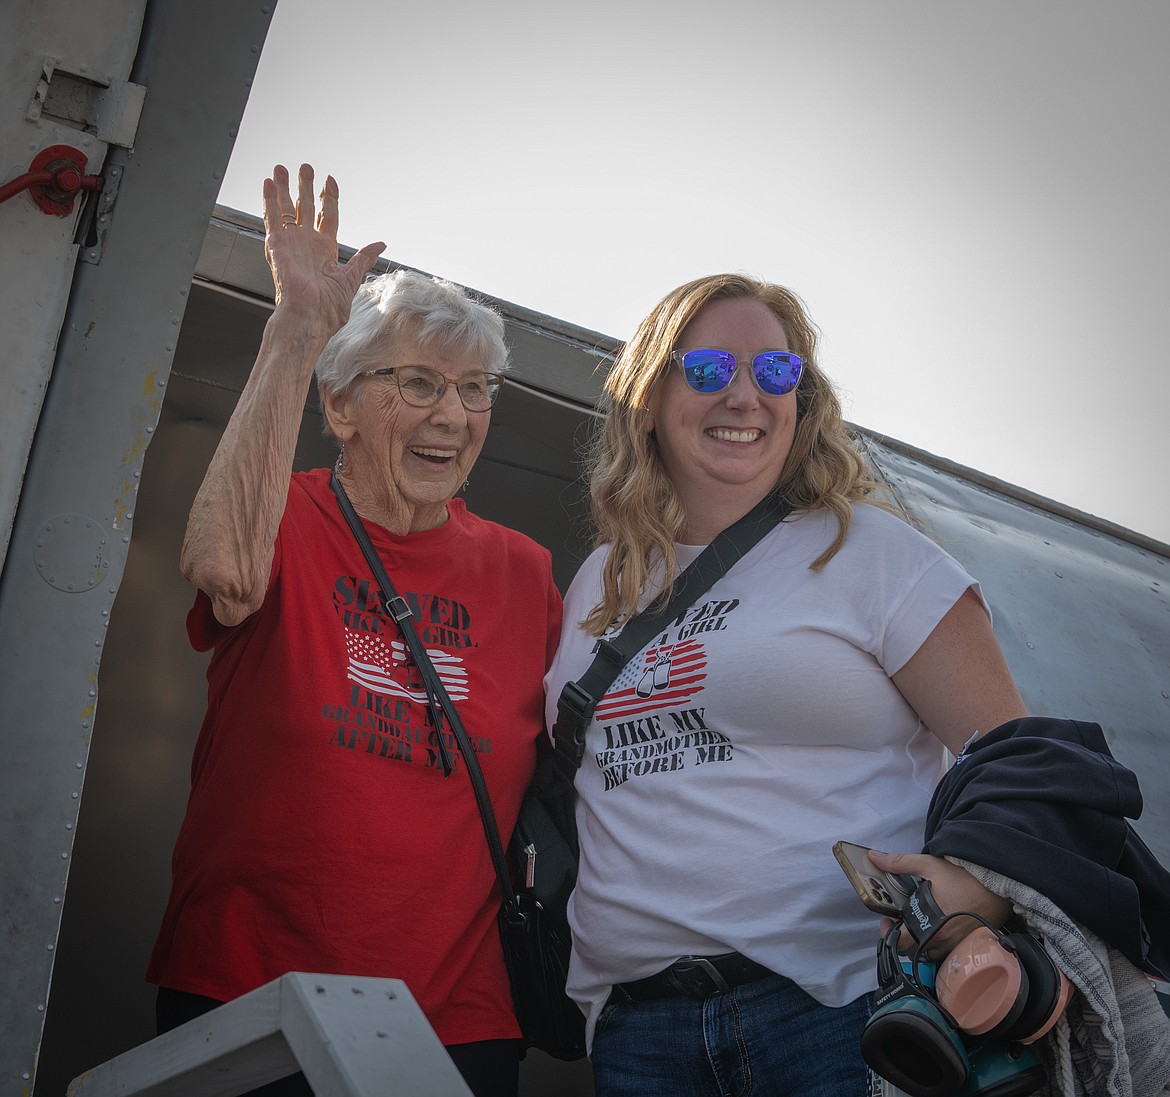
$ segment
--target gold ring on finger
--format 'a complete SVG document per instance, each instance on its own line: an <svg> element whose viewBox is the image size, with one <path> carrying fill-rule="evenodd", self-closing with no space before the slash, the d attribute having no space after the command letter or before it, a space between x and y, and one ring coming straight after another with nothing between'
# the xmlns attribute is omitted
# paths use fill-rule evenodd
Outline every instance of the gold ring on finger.
<svg viewBox="0 0 1170 1097"><path fill-rule="evenodd" d="M295 224L298 220L295 214L287 214L282 215L282 226L287 226L291 224Z"/></svg>

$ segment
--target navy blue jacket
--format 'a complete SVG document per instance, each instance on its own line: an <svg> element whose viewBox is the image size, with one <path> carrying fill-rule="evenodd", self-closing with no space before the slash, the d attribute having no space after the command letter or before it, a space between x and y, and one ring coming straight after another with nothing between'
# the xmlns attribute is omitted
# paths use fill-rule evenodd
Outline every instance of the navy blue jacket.
<svg viewBox="0 0 1170 1097"><path fill-rule="evenodd" d="M1143 803L1136 776L1112 757L1099 724L1042 717L1029 717L1008 722L972 743L937 785L929 808L925 832L925 853L962 858L1030 886L1118 950L1141 969L1167 979L1170 974L1170 876L1126 820L1139 818Z"/></svg>

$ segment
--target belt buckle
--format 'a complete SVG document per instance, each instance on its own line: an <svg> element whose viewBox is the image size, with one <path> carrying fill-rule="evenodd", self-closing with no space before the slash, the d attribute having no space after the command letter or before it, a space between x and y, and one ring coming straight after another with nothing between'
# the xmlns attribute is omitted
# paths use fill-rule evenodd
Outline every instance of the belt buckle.
<svg viewBox="0 0 1170 1097"><path fill-rule="evenodd" d="M731 989L730 985L711 961L702 957L682 957L671 966L672 977L680 989L689 996L696 998L702 998L724 993Z"/></svg>

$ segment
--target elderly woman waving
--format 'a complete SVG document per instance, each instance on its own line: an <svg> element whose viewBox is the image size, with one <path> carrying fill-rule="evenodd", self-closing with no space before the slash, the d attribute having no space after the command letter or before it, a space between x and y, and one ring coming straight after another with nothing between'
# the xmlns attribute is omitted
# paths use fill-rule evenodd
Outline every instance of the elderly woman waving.
<svg viewBox="0 0 1170 1097"><path fill-rule="evenodd" d="M340 506L339 492L349 498L461 714L484 773L502 832L511 832L542 729L542 683L559 633L561 610L548 552L522 535L478 518L457 498L483 446L507 362L501 317L451 284L404 271L363 281L385 245L372 244L338 264L338 189L329 177L315 209L313 170L300 168L295 200L283 166L263 185L267 251L277 297L254 367L193 505L181 565L198 592L186 625L194 648L210 652L208 707L195 750L191 795L173 859L173 888L147 975L159 990L159 1027L166 1029L292 970L403 978L477 1097L516 1093L520 1044L495 919L500 900L473 792L447 733L437 734L414 666ZM340 445L336 468L291 472L306 390L315 371L327 431ZM309 1092L303 1079L293 1078L282 1092Z"/></svg>

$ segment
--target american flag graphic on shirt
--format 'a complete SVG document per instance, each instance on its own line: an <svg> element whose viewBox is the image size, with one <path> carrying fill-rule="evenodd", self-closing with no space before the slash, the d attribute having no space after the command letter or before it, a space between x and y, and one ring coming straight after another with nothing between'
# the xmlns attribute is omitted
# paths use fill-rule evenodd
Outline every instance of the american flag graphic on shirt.
<svg viewBox="0 0 1170 1097"><path fill-rule="evenodd" d="M707 658L705 648L697 640L648 647L639 657L629 662L595 710L595 719L621 719L637 714L676 705L702 690L706 675Z"/></svg>
<svg viewBox="0 0 1170 1097"><path fill-rule="evenodd" d="M344 628L348 659L347 678L364 687L380 693L401 697L423 705L426 701L426 695L418 672L403 641L396 639L388 642L381 634ZM428 648L427 653L452 700L457 703L468 698L467 673L461 658L442 650Z"/></svg>

